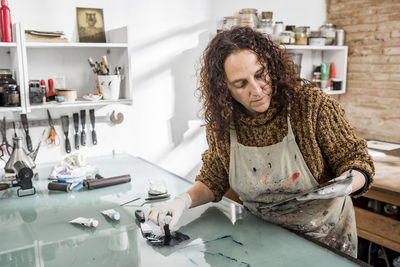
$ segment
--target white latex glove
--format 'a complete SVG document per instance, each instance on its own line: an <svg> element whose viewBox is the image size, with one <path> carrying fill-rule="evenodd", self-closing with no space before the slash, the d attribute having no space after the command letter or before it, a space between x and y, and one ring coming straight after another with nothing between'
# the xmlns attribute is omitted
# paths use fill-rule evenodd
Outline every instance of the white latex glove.
<svg viewBox="0 0 400 267"><path fill-rule="evenodd" d="M329 199L339 197L343 197L348 195L352 193L352 185L353 177L352 170L349 170L349 171L346 176L343 176L337 177L329 181L330 182L335 182L335 183L329 186L322 188L319 190L297 198L296 199L300 201L310 200L317 199Z"/></svg>
<svg viewBox="0 0 400 267"><path fill-rule="evenodd" d="M156 205L146 212L145 216L146 220L150 220L154 223L160 226L162 232L164 232L165 219L167 215L172 217L169 223L169 229L172 229L176 224L185 210L189 209L192 203L192 199L190 197L188 193L182 193L174 198L174 199L167 202Z"/></svg>

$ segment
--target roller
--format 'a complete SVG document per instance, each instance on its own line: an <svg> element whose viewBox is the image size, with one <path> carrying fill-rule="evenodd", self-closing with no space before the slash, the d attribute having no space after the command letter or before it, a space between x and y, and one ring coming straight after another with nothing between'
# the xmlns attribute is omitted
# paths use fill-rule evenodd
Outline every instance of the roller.
<svg viewBox="0 0 400 267"><path fill-rule="evenodd" d="M125 183L127 183L131 181L131 177L128 173L128 175L124 175L108 178L99 179L93 180L86 180L84 183L84 185L88 190L100 188L115 185Z"/></svg>
<svg viewBox="0 0 400 267"><path fill-rule="evenodd" d="M48 185L48 190L58 191L69 192L71 191L71 183L64 183L54 182L50 182Z"/></svg>

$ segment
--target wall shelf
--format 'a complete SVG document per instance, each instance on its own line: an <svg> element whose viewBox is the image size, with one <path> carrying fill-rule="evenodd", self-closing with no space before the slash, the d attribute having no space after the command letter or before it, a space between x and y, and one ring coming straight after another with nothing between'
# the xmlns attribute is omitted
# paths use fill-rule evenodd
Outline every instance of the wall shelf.
<svg viewBox="0 0 400 267"><path fill-rule="evenodd" d="M17 47L17 45L14 41L13 43L0 42L0 47Z"/></svg>
<svg viewBox="0 0 400 267"><path fill-rule="evenodd" d="M100 106L115 104L126 104L131 105L132 101L129 46L128 41L128 28L124 27L107 31L106 34L107 43L85 43L73 42L63 43L27 42L25 38L25 31L20 22L13 25L14 39L15 43L0 43L0 51L8 51L0 54L0 68L10 69L15 71L17 83L20 88L20 94L21 106L16 108L8 107L0 107L0 112L14 112L25 113L46 108L64 108ZM89 65L88 58L90 57L95 61L101 61L101 57L106 55L109 64L110 74L114 74L114 69L121 66L121 80L120 99L114 100L87 101L81 99L85 95L96 92L97 88L96 76ZM79 101L64 103L48 103L41 105L31 105L29 98L29 80L45 80L47 85L49 79L54 79L61 76L65 78L65 88L72 88L76 90Z"/></svg>
<svg viewBox="0 0 400 267"><path fill-rule="evenodd" d="M342 79L342 89L337 91L329 90L322 90L331 95L344 94L346 91L347 69L348 46L320 46L298 45L281 45L282 48L286 48L286 53L302 54L301 69L300 76L308 80L312 81L312 74L315 67L320 65L324 62L334 63L335 68L336 78Z"/></svg>
<svg viewBox="0 0 400 267"><path fill-rule="evenodd" d="M27 42L26 45L27 48L127 48L129 44L125 43L51 43Z"/></svg>
<svg viewBox="0 0 400 267"><path fill-rule="evenodd" d="M121 99L117 100L102 100L96 101L78 100L74 102L64 102L60 103L54 102L49 102L44 104L38 105L31 105L30 107L32 110L41 109L55 108L76 107L86 107L90 106L91 107L96 106L100 106L114 104L128 104L128 105L132 104L132 100L128 99Z"/></svg>

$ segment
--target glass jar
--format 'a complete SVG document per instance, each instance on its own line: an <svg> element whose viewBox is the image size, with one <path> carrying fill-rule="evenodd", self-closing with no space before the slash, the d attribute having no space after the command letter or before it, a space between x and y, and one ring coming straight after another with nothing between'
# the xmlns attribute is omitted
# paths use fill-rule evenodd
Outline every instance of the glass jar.
<svg viewBox="0 0 400 267"><path fill-rule="evenodd" d="M280 44L284 44L289 45L294 44L295 38L294 33L291 31L282 31L280 35L279 41L280 39Z"/></svg>
<svg viewBox="0 0 400 267"><path fill-rule="evenodd" d="M244 26L248 26L254 29L256 29L258 25L258 22L257 9L243 9L239 11L240 17L240 25Z"/></svg>
<svg viewBox="0 0 400 267"><path fill-rule="evenodd" d="M11 106L15 107L16 106L20 106L20 95L18 90L18 86L14 84L8 84L3 86L5 102L5 106Z"/></svg>
<svg viewBox="0 0 400 267"><path fill-rule="evenodd" d="M265 36L272 36L274 31L273 22L272 20L268 19L261 19L258 30L260 32Z"/></svg>
<svg viewBox="0 0 400 267"><path fill-rule="evenodd" d="M229 30L233 27L239 25L240 21L240 17L224 17L223 21L222 30Z"/></svg>
<svg viewBox="0 0 400 267"><path fill-rule="evenodd" d="M336 30L336 26L333 24L325 24L320 27L321 36L324 37L325 37L325 45L331 45L335 44Z"/></svg>
<svg viewBox="0 0 400 267"><path fill-rule="evenodd" d="M296 27L294 31L295 33L295 44L298 45L307 45L307 37L308 39L307 32L307 28L305 27Z"/></svg>

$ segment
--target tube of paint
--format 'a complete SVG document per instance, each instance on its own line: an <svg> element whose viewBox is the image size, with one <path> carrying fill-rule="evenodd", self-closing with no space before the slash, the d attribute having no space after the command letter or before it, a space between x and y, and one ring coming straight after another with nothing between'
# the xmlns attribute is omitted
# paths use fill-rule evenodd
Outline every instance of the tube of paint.
<svg viewBox="0 0 400 267"><path fill-rule="evenodd" d="M98 222L96 219L92 218L89 218L79 217L73 220L69 221L69 223L75 224L79 224L83 226L90 227L97 227L99 223Z"/></svg>
<svg viewBox="0 0 400 267"><path fill-rule="evenodd" d="M112 220L117 221L120 219L120 215L119 212L118 212L113 209L107 209L109 210L105 210L101 211L102 214L106 216Z"/></svg>

